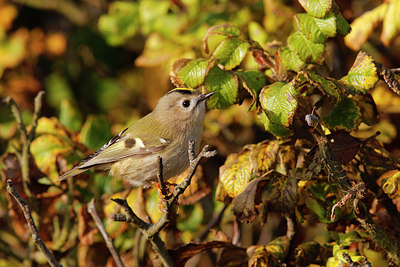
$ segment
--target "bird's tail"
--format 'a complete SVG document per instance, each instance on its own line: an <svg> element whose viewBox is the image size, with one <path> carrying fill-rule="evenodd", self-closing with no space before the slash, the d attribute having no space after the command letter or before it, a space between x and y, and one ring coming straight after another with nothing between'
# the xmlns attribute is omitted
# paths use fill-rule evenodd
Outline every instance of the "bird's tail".
<svg viewBox="0 0 400 267"><path fill-rule="evenodd" d="M78 168L81 166L78 166L74 168L60 176L57 181L58 182L62 181L70 177L72 177L83 172L87 170L85 167L84 169Z"/></svg>

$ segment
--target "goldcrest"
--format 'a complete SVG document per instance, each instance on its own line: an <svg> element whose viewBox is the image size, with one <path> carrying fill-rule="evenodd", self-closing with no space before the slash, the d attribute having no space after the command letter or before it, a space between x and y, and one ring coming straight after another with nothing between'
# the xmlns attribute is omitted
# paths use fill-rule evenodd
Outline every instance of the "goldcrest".
<svg viewBox="0 0 400 267"><path fill-rule="evenodd" d="M195 151L198 152L203 130L203 124L206 107L205 103L214 93L201 94L198 90L187 88L177 88L170 91L160 99L153 111L121 132L102 147L82 161L82 163L59 177L58 182L76 175L93 167L104 170L108 170L111 176L125 179L135 186L149 187L153 181L157 181L157 176L159 169L158 156L163 158L163 175L165 180L181 173L189 167L188 151L189 147L189 140L195 141Z"/></svg>

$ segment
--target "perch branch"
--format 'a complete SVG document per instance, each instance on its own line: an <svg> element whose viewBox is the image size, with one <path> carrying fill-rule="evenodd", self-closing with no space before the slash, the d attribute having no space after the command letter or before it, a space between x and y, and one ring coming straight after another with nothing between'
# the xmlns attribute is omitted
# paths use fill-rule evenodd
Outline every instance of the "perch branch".
<svg viewBox="0 0 400 267"><path fill-rule="evenodd" d="M201 160L201 159L215 156L217 152L214 150L210 152L208 146L204 147L197 157L195 153L195 142L190 139L189 146L189 163L190 167L187 175L181 184L176 185L172 193L168 195L163 178L163 172L162 159L158 158L159 164L159 170L158 179L160 184L160 188L162 196L161 200L164 208L162 216L156 223L152 224L146 223L135 214L124 199L112 199L125 210L126 215L118 214L111 215L114 221L121 221L132 222L140 229L143 234L151 243L154 250L160 257L165 267L166 266L174 266L174 263L169 254L164 242L162 240L159 235L160 231L170 222L172 215L176 212L175 208L179 197L186 189L190 184L192 179Z"/></svg>
<svg viewBox="0 0 400 267"><path fill-rule="evenodd" d="M22 210L26 220L29 229L33 238L34 242L41 251L45 256L50 266L62 266L57 261L51 251L49 250L40 236L37 228L32 216L31 211L28 204L19 194L15 188L11 180L9 178L7 181L7 185L6 190L11 194Z"/></svg>
<svg viewBox="0 0 400 267"><path fill-rule="evenodd" d="M88 211L92 217L96 225L103 237L105 241L106 245L110 252L115 262L118 267L123 267L124 265L119 255L116 250L112 240L107 233L96 210L95 206L94 197L90 202L87 208Z"/></svg>

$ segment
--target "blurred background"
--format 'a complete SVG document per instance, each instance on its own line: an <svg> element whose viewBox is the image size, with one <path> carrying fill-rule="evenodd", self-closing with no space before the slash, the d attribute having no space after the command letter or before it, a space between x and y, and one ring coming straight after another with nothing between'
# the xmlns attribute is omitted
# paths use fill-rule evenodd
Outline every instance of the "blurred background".
<svg viewBox="0 0 400 267"><path fill-rule="evenodd" d="M274 41L283 43L296 27L293 14L304 11L297 1L285 0L171 0L167 1L143 0L122 2L102 0L0 0L0 96L13 98L20 108L26 126L31 122L35 97L39 91L45 90L37 137L32 144L31 150L36 162L31 175L39 180L33 194L39 199L36 211L42 237L65 266L93 266L112 265L112 261L103 241L86 211L86 203L95 196L98 208L107 228L124 260L132 264L150 264L150 256L135 246L144 240L133 227L112 222L106 218L117 209L108 199L126 195L131 203L146 203L147 211L135 210L139 214L149 214L152 219L159 215L157 190L134 189L132 193L123 182L111 179L104 174L91 172L78 177L75 185L54 185L59 173L64 172L126 127L152 110L161 96L174 87L169 78L172 63L179 58L199 58L207 56L202 49L204 36L210 26L222 24L237 25L244 33L264 46ZM214 200L219 168L229 154L240 151L244 145L258 142L272 137L257 120L255 112L248 112L250 101L245 100L242 105L234 105L225 110L210 110L206 116L203 142L218 149L218 158L204 162L192 191L183 198L180 216L176 226L181 232L171 231L164 234L179 235L176 242L186 243L198 237L210 219L224 208L224 204ZM0 186L0 267L10 263L17 265L26 264L37 266L25 258L30 253L28 247L32 247L22 214L15 209L10 211L9 197L5 190L5 177L21 180L16 159L12 154L19 145L17 125L9 107L2 102L0 106L0 148L3 182ZM328 42L328 60L332 65L332 77L338 78L344 75L353 63L359 49L366 51L377 61L391 68L400 66L400 38L383 39L382 34L382 18L369 30L359 33L359 43L338 37ZM366 137L376 130L382 131L381 139L391 153L399 153L400 99L381 82L372 93L382 118L373 130L367 127L357 133L359 137ZM384 1L372 0L337 0L339 9L348 22L381 5ZM47 263L38 252L32 256L39 265ZM258 68L250 58L245 60L246 68ZM242 244L254 244L255 236L242 239ZM213 255L200 260L204 265L213 261ZM272 237L265 234L260 243L269 241ZM232 234L233 226L228 224L225 232ZM227 216L223 220L233 220Z"/></svg>

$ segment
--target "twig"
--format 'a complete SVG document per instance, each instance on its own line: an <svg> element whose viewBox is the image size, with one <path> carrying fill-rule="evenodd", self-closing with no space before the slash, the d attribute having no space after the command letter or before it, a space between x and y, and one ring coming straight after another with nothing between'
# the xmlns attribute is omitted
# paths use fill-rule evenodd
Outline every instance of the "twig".
<svg viewBox="0 0 400 267"><path fill-rule="evenodd" d="M103 237L105 241L106 245L110 252L115 262L118 267L123 267L124 265L119 255L116 250L112 240L107 233L96 210L95 205L94 199L93 197L89 204L87 209L96 224L96 225Z"/></svg>
<svg viewBox="0 0 400 267"><path fill-rule="evenodd" d="M174 266L174 263L169 254L164 242L161 239L159 235L160 231L170 222L172 216L175 212L175 207L179 197L186 189L189 186L201 159L215 156L217 152L208 150L208 146L204 147L197 157L195 153L195 142L190 139L189 146L189 162L190 168L188 173L183 182L177 185L174 189L172 193L168 195L163 178L163 172L162 159L159 157L159 171L158 178L160 185L161 192L163 196L161 200L164 207L163 213L161 217L156 223L152 224L146 223L135 214L124 199L111 199L121 206L127 215L117 214L113 214L111 218L115 221L125 221L134 223L151 243L154 250L160 257L165 267L166 266Z"/></svg>
<svg viewBox="0 0 400 267"><path fill-rule="evenodd" d="M17 152L18 157L21 169L22 181L24 191L28 198L33 201L32 196L30 189L29 164L30 146L35 136L39 115L42 105L42 98L45 93L44 91L40 91L35 98L34 103L34 110L32 120L32 128L29 133L28 133L24 124L20 110L18 106L14 100L10 97L6 98L6 102L10 107L14 117L17 123L19 131L21 135L22 141L21 139L22 147L21 152Z"/></svg>
<svg viewBox="0 0 400 267"><path fill-rule="evenodd" d="M166 196L168 194L167 191L163 175L163 162L162 157L159 156L158 158L159 162L159 172L157 176L160 189L161 192L163 196Z"/></svg>
<svg viewBox="0 0 400 267"><path fill-rule="evenodd" d="M353 203L353 207L356 213L359 213L358 208L359 199L363 198L365 191L366 188L364 183L358 183L360 184L356 184L351 188L350 188L345 196L331 208L331 221L334 222L335 220L335 214L334 212L336 208L342 208L348 201L352 199L356 199Z"/></svg>
<svg viewBox="0 0 400 267"><path fill-rule="evenodd" d="M52 253L47 247L40 236L37 228L32 216L31 211L29 207L27 202L22 198L16 190L11 180L9 178L7 181L7 188L6 186L7 191L11 194L19 205L23 212L29 229L35 243L41 251L45 256L50 266L62 266L57 261Z"/></svg>
<svg viewBox="0 0 400 267"><path fill-rule="evenodd" d="M357 192L356 195L356 200L353 204L357 205L359 201L357 200L361 197L356 190L352 192L352 188L350 184L350 180L328 145L328 141L319 123L316 128L319 133L312 132L314 137L317 141L319 146L321 159L323 160L324 166L329 178L332 178L334 182L338 184L341 189L349 195L344 197L344 199L348 199ZM354 210L358 220L363 228L367 231L370 237L381 247L386 251L389 257L396 265L400 265L400 244L395 240L374 221L368 212L359 212L358 205ZM361 189L365 188L365 183L363 187L360 183L359 188Z"/></svg>

